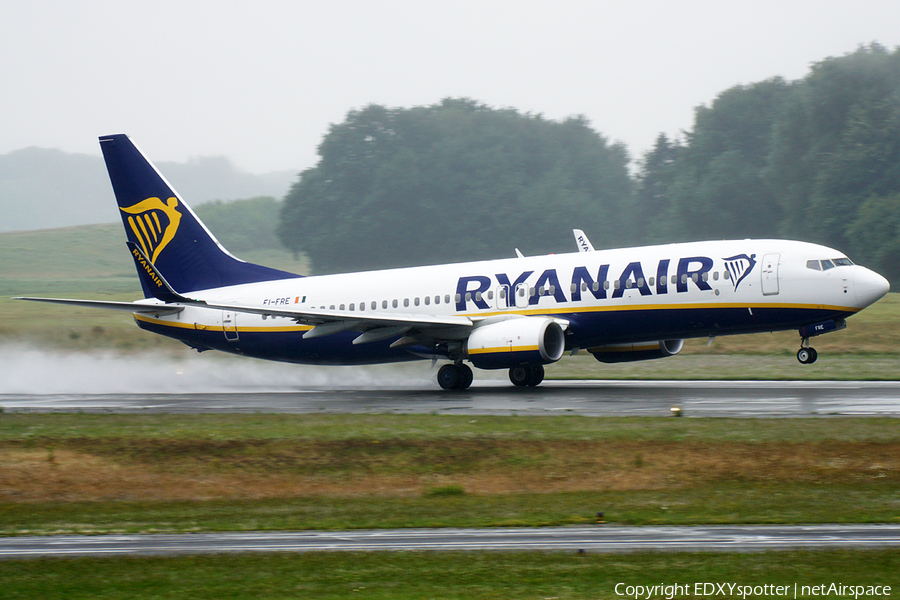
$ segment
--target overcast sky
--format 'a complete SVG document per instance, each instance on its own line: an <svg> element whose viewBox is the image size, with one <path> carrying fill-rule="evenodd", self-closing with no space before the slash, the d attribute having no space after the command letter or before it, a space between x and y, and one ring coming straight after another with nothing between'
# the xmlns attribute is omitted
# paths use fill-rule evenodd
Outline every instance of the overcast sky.
<svg viewBox="0 0 900 600"><path fill-rule="evenodd" d="M732 86L780 76L793 80L805 76L811 63L847 53L874 41L892 49L900 44L900 4L897 0L607 1L603 0L427 1L373 0L304 2L285 0L198 1L8 0L0 5L0 75L0 155L30 145L99 155L98 135L125 132L155 161L184 161L197 156L224 155L248 171L302 170L316 164L316 148L331 124L343 121L348 111L372 103L401 107L432 104L445 97L469 97L495 107L512 107L553 119L582 114L607 138L625 143L634 158L650 148L659 132L675 135L692 126L694 108Z"/></svg>

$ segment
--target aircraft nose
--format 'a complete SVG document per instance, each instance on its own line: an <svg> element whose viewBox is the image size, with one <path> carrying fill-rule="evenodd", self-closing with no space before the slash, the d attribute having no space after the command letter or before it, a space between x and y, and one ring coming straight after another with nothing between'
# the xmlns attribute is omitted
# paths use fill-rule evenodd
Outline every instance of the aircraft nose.
<svg viewBox="0 0 900 600"><path fill-rule="evenodd" d="M874 303L888 293L890 285L886 278L871 270L864 267L857 267L854 279L854 287L858 304L861 309Z"/></svg>

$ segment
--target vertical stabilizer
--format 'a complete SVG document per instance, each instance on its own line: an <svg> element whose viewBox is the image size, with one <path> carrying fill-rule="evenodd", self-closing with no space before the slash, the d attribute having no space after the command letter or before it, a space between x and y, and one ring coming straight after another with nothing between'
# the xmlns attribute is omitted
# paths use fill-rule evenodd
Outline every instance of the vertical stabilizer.
<svg viewBox="0 0 900 600"><path fill-rule="evenodd" d="M225 286L298 277L294 274L244 262L234 257L224 249L172 187L125 134L100 137L100 143L128 240L139 248L178 293L184 293ZM145 296L154 296L142 278Z"/></svg>

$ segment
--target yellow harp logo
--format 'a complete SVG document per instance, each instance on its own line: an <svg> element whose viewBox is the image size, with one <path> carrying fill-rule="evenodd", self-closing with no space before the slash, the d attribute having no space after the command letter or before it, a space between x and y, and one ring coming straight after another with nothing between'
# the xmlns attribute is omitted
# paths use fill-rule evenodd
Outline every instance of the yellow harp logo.
<svg viewBox="0 0 900 600"><path fill-rule="evenodd" d="M164 203L159 197L150 197L130 207L119 209L128 214L127 221L145 255L150 257L151 262L156 262L159 255L169 242L174 238L179 226L182 215L177 209L178 201L176 197L171 197Z"/></svg>

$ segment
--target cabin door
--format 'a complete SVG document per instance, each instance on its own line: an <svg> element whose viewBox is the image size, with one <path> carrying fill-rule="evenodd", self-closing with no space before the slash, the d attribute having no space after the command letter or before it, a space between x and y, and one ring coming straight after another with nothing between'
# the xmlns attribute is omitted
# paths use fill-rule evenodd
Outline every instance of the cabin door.
<svg viewBox="0 0 900 600"><path fill-rule="evenodd" d="M236 323L237 313L230 311L223 311L222 316L223 330L226 340L233 342L238 341L239 337Z"/></svg>
<svg viewBox="0 0 900 600"><path fill-rule="evenodd" d="M776 253L764 255L761 267L761 283L763 295L776 295L779 293L778 268L780 258L780 254Z"/></svg>

